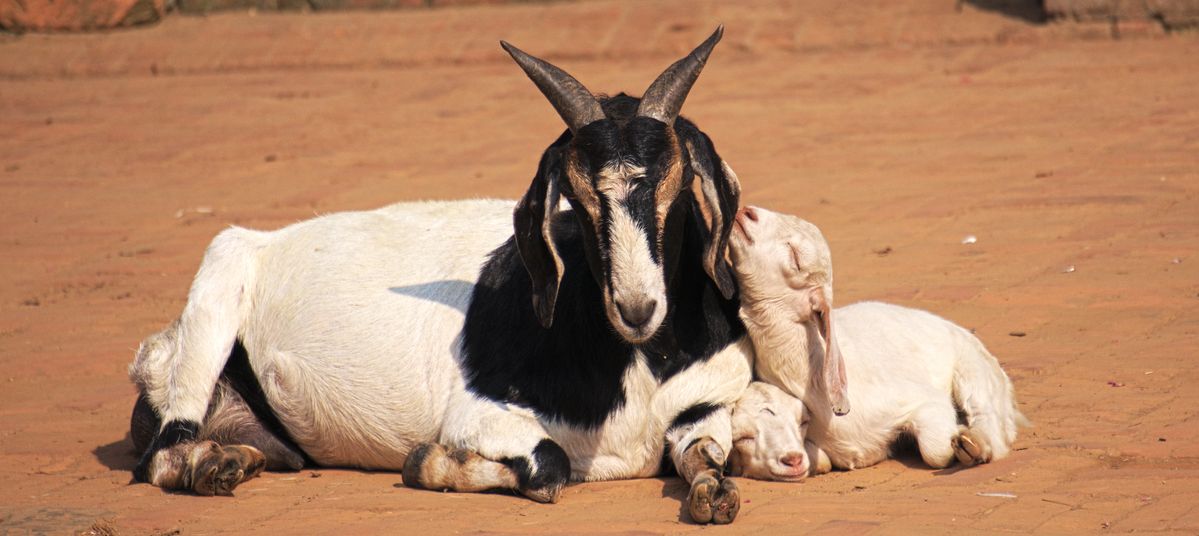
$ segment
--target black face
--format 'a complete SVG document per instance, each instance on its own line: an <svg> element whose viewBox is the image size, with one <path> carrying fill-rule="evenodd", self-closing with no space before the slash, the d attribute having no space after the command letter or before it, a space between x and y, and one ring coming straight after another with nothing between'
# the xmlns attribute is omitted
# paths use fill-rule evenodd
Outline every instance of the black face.
<svg viewBox="0 0 1199 536"><path fill-rule="evenodd" d="M551 327L564 264L554 241L553 217L562 195L569 199L583 232L584 247L592 274L601 288L605 314L612 327L627 343L642 344L656 335L669 311L668 290L680 249L681 235L696 200L689 190L694 172L702 178L705 209L711 223L707 225L703 266L726 298L732 297L733 285L722 253L739 194L735 176L720 161L706 136L677 113L722 32L720 28L701 45L662 73L639 100L623 94L599 100L569 74L506 43L501 43L542 91L570 129L545 153L535 179L514 214L517 246L531 279L534 309L543 327Z"/></svg>
<svg viewBox="0 0 1199 536"><path fill-rule="evenodd" d="M667 291L671 283L666 266L676 264L679 238L680 226L668 224L687 205L676 202L689 183L690 176L682 162L678 139L671 128L656 119L634 116L638 100L623 95L606 100L604 108L610 117L592 123L580 129L565 148L565 172L560 177L560 189L571 204L584 230L587 255L594 277L601 287L607 316L613 328L628 342L636 344L651 339L660 327L670 306Z"/></svg>

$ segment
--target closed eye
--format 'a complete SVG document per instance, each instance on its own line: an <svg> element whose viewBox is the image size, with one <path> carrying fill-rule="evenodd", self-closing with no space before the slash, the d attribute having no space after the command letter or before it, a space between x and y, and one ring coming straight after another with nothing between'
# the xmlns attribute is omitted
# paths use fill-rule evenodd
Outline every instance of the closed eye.
<svg viewBox="0 0 1199 536"><path fill-rule="evenodd" d="M775 416L776 414L774 411L769 408L763 408L761 411L772 416Z"/></svg>

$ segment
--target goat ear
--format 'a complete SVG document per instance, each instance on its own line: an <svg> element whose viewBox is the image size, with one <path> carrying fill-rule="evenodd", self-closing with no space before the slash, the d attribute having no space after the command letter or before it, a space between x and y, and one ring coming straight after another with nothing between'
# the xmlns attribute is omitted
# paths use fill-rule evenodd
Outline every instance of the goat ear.
<svg viewBox="0 0 1199 536"><path fill-rule="evenodd" d="M562 170L559 150L551 148L544 153L536 175L526 194L518 203L514 212L515 242L522 261L531 279L533 308L542 326L548 328L552 325L557 295L563 273L563 263L553 240L552 231L554 216L557 211L560 196L556 179Z"/></svg>
<svg viewBox="0 0 1199 536"><path fill-rule="evenodd" d="M843 358L835 337L832 325L830 308L822 288L816 288L811 294L811 303L813 312L816 318L818 328L825 344L824 358L821 371L827 395L834 414L840 416L847 414L850 410L847 389L847 382Z"/></svg>
<svg viewBox="0 0 1199 536"><path fill-rule="evenodd" d="M700 180L702 210L708 215L709 235L703 259L705 270L726 299L732 299L736 288L726 257L729 234L739 204L740 186L737 176L715 151L706 135L697 131L695 136L685 141L689 164ZM718 168L715 162L721 162Z"/></svg>

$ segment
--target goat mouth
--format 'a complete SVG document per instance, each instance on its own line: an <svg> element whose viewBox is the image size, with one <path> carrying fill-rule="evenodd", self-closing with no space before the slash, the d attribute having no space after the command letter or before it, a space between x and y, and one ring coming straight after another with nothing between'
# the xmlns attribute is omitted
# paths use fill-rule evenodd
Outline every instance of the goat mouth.
<svg viewBox="0 0 1199 536"><path fill-rule="evenodd" d="M626 325L625 328L629 332L624 337L628 343L636 345L647 343L652 338L653 334L644 329L636 328L631 328Z"/></svg>
<svg viewBox="0 0 1199 536"><path fill-rule="evenodd" d="M748 227L745 221L748 217L745 212L738 212L735 217L734 221L735 225L734 229L739 232L745 239L746 243L751 245L755 242L752 236L748 231Z"/></svg>
<svg viewBox="0 0 1199 536"><path fill-rule="evenodd" d="M784 472L782 473L771 470L771 478L777 481L794 482L798 482L806 479L808 471L806 466L802 471L796 472Z"/></svg>

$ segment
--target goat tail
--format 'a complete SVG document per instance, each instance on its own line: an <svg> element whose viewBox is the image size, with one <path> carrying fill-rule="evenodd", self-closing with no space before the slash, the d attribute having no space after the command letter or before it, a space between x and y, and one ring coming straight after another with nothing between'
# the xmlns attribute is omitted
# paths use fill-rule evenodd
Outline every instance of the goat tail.
<svg viewBox="0 0 1199 536"><path fill-rule="evenodd" d="M164 426L173 421L200 423L205 415L220 373L229 357L249 309L251 288L257 271L257 252L264 244L264 233L233 227L218 234L209 246L191 288L182 314L163 330L148 337L141 343L129 368L129 377Z"/></svg>
<svg viewBox="0 0 1199 536"><path fill-rule="evenodd" d="M1014 387L997 360L976 337L963 330L961 335L969 340L960 341L953 377L953 396L955 404L965 418L965 424L974 438L988 443L994 459L1002 458L1009 453L1017 435L1017 427L1031 426L1031 422L1019 411L1015 398Z"/></svg>

